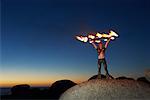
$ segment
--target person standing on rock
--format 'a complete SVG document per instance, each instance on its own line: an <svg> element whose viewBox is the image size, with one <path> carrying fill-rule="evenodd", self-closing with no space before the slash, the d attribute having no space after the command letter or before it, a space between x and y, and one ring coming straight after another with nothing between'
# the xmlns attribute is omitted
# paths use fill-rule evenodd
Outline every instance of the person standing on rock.
<svg viewBox="0 0 150 100"><path fill-rule="evenodd" d="M101 65L103 64L106 74L106 78L109 79L111 78L107 69L107 65L105 57L105 52L108 45L111 39L110 37L106 42L105 45L100 41L100 44L99 42L98 46L92 41L91 43L96 50L97 50L98 56L98 77L96 78L101 79Z"/></svg>

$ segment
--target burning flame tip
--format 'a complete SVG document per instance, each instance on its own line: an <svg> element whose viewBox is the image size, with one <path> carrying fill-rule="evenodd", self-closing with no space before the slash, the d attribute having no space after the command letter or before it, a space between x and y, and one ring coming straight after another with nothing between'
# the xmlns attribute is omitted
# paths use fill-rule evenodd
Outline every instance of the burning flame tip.
<svg viewBox="0 0 150 100"><path fill-rule="evenodd" d="M97 40L97 39L101 39L102 38L104 39L104 41L107 41L109 37L111 40L114 40L115 39L115 37L118 37L118 34L115 32L111 30L110 30L109 34L101 33L98 32L94 36L93 34L90 34L88 36L76 36L76 39L80 40L80 41L82 41L82 42L87 42L89 40L89 43L96 42L96 43L102 42L100 40ZM92 40L89 40L89 39L92 39ZM94 40L94 41L93 41Z"/></svg>

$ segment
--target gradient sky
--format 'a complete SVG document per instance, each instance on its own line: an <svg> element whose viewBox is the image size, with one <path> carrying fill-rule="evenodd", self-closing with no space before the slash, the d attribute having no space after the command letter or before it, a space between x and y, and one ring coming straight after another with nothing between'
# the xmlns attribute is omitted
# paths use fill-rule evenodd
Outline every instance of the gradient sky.
<svg viewBox="0 0 150 100"><path fill-rule="evenodd" d="M112 75L116 77L121 76L127 76L136 78L140 76L144 75L144 70L150 68L150 44L149 40L150 36L150 4L149 0L1 0L1 48L1 59L0 86L13 86L11 85L26 83L32 85L48 85L52 83L57 80L65 79L69 79L76 82L81 82L86 80L93 75L97 73L97 55L96 51L90 44L77 41L74 37L79 34L83 35L88 32L107 32L111 29L115 30L115 31L121 36L114 41L111 41L109 46L106 52L106 57L108 65L108 69Z"/></svg>

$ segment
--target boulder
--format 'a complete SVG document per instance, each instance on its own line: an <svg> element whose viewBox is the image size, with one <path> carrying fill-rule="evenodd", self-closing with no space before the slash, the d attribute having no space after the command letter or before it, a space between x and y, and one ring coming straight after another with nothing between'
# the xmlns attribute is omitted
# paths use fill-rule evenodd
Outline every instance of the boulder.
<svg viewBox="0 0 150 100"><path fill-rule="evenodd" d="M150 96L150 88L148 84L146 83L140 83L134 80L130 80L126 79L122 80L112 80L102 79L104 80L97 79L93 80L87 81L73 87L69 89L61 95L60 99L58 100L149 100Z"/></svg>
<svg viewBox="0 0 150 100"><path fill-rule="evenodd" d="M99 75L94 75L88 79L88 81L93 79L97 79L97 76ZM102 79L106 79L106 76L102 74L101 73L101 77ZM115 79L111 76L110 74L111 79Z"/></svg>
<svg viewBox="0 0 150 100"><path fill-rule="evenodd" d="M129 80L135 80L132 78L126 77L124 76L120 76L122 77L118 77L115 79L120 80L126 79Z"/></svg>
<svg viewBox="0 0 150 100"><path fill-rule="evenodd" d="M17 96L25 95L29 95L30 91L30 86L26 84L22 84L14 86L11 88L11 90L12 95L19 95Z"/></svg>
<svg viewBox="0 0 150 100"><path fill-rule="evenodd" d="M58 99L62 93L66 91L68 89L76 85L77 84L69 80L60 80L58 81L57 81L51 85L50 90L50 95L51 99Z"/></svg>
<svg viewBox="0 0 150 100"><path fill-rule="evenodd" d="M150 83L150 69L148 69L144 71L145 77Z"/></svg>

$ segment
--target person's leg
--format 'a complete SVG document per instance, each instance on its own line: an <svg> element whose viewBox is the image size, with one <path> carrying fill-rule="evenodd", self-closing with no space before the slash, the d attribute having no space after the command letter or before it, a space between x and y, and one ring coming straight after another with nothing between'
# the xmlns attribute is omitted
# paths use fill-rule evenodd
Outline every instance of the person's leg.
<svg viewBox="0 0 150 100"><path fill-rule="evenodd" d="M98 73L97 78L100 79L101 79L101 62L99 58L98 61Z"/></svg>
<svg viewBox="0 0 150 100"><path fill-rule="evenodd" d="M109 73L107 69L107 64L105 59L104 58L103 63L106 74L106 78L109 78Z"/></svg>

